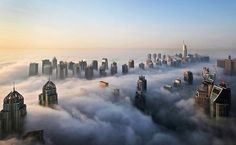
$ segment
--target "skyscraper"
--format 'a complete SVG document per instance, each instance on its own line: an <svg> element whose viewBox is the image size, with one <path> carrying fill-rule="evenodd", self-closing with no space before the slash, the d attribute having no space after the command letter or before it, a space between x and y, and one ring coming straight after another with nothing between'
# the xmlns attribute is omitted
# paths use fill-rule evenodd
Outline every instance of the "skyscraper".
<svg viewBox="0 0 236 145"><path fill-rule="evenodd" d="M29 70L29 76L33 76L38 75L38 63L30 63Z"/></svg>
<svg viewBox="0 0 236 145"><path fill-rule="evenodd" d="M99 73L101 77L105 77L107 75L105 67L105 65L101 65L103 66L100 66L99 71Z"/></svg>
<svg viewBox="0 0 236 145"><path fill-rule="evenodd" d="M59 77L59 79L65 79L67 77L68 73L68 67L66 62L60 61L60 63L58 65L58 70L57 77Z"/></svg>
<svg viewBox="0 0 236 145"><path fill-rule="evenodd" d="M56 85L50 80L43 86L42 91L42 92L39 96L39 105L51 107L53 107L53 106L58 104L58 95L56 89Z"/></svg>
<svg viewBox="0 0 236 145"><path fill-rule="evenodd" d="M87 66L87 62L85 60L81 60L80 62L79 60L80 71L85 71L85 69Z"/></svg>
<svg viewBox="0 0 236 145"><path fill-rule="evenodd" d="M216 117L217 119L220 118L224 117L228 117L229 115L231 104L231 89L227 87L225 83L222 82L220 85L214 85L214 86L211 92L210 99L210 111L211 117Z"/></svg>
<svg viewBox="0 0 236 145"><path fill-rule="evenodd" d="M114 61L111 65L111 67L110 71L111 75L115 75L117 72L117 63L115 62Z"/></svg>
<svg viewBox="0 0 236 145"><path fill-rule="evenodd" d="M15 87L13 87L13 91L12 91L4 98L3 107L3 108L0 114L0 132L1 138L2 138L12 133L17 134L19 134L23 132L24 118L25 117L27 112L26 110L26 106L24 103L24 98L20 93L15 90Z"/></svg>
<svg viewBox="0 0 236 145"><path fill-rule="evenodd" d="M75 63L73 67L73 73L74 77L79 77L80 75L80 70L79 63Z"/></svg>
<svg viewBox="0 0 236 145"><path fill-rule="evenodd" d="M44 60L42 60L42 74L47 75L51 75L52 73L52 62L51 64L50 60L46 59Z"/></svg>
<svg viewBox="0 0 236 145"><path fill-rule="evenodd" d="M94 70L98 70L98 61L97 60L93 60L92 63L93 68Z"/></svg>
<svg viewBox="0 0 236 145"><path fill-rule="evenodd" d="M146 111L146 97L147 85L147 81L144 76L139 76L139 78L137 82L137 88L135 96L135 100L134 103L136 107L140 110L144 112Z"/></svg>
<svg viewBox="0 0 236 145"><path fill-rule="evenodd" d="M102 58L102 65L104 65L106 70L108 70L108 59L106 58Z"/></svg>
<svg viewBox="0 0 236 145"><path fill-rule="evenodd" d="M85 73L85 77L86 79L91 80L92 79L94 74L93 71L93 66L92 65L87 67L86 66Z"/></svg>
<svg viewBox="0 0 236 145"><path fill-rule="evenodd" d="M128 64L129 68L134 68L134 60L130 59L132 60L129 60Z"/></svg>
<svg viewBox="0 0 236 145"><path fill-rule="evenodd" d="M193 84L193 73L190 71L185 71L184 74L184 81L188 82L188 84Z"/></svg>
<svg viewBox="0 0 236 145"><path fill-rule="evenodd" d="M52 62L52 67L53 71L55 69L57 69L57 61L56 57L53 57Z"/></svg>
<svg viewBox="0 0 236 145"><path fill-rule="evenodd" d="M187 57L187 47L185 43L183 41L183 58L186 59Z"/></svg>
<svg viewBox="0 0 236 145"><path fill-rule="evenodd" d="M127 64L123 64L122 67L122 72L123 74L127 74L128 72L128 65Z"/></svg>
<svg viewBox="0 0 236 145"><path fill-rule="evenodd" d="M140 63L139 65L139 69L140 68L144 70L145 68L145 64L144 63Z"/></svg>

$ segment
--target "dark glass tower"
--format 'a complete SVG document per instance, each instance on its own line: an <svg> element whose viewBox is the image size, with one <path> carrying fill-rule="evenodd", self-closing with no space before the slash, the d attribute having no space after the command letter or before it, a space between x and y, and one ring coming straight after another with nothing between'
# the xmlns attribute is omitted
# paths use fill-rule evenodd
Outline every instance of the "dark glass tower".
<svg viewBox="0 0 236 145"><path fill-rule="evenodd" d="M4 98L3 107L0 114L0 132L1 138L2 138L10 134L19 134L23 132L24 117L25 117L27 112L26 110L26 106L24 103L24 97L18 92L13 87L13 91L12 91Z"/></svg>

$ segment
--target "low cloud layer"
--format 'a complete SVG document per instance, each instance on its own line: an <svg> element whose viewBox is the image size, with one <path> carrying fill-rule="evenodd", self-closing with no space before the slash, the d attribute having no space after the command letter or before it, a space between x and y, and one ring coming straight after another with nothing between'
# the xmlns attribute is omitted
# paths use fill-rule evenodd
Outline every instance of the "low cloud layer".
<svg viewBox="0 0 236 145"><path fill-rule="evenodd" d="M201 77L199 73L204 65L212 67L212 64L197 64L188 68L179 69L167 68L163 70L157 69L150 69L144 71L137 69L132 70L129 75L124 75L118 74L118 76L101 78L89 81L75 78L69 78L63 81L55 81L59 97L59 109L55 110L38 105L38 95L41 91L42 87L47 81L47 77L35 77L27 78L28 67L26 63L11 63L0 66L0 72L2 79L0 80L1 94L0 101L11 91L13 78L17 82L16 89L24 96L28 113L25 122L25 130L30 131L40 129L44 129L46 144L49 145L102 145L106 144L113 145L200 145L222 145L226 144L231 145L235 144L236 132L235 121L236 107L235 92L236 82L231 80L236 78L232 77L223 76L221 70L218 71L218 75L229 81L232 92L232 118L221 122L217 122L209 118L203 113L195 108L193 97L196 88L201 82ZM145 75L148 82L147 104L152 113L148 115L143 114L132 105L132 101L134 98L136 87L136 82L140 74ZM184 83L182 88L171 93L161 87L166 84L172 84L173 80L178 77L183 78L183 72L187 69L191 70L194 74L194 84L190 86ZM117 98L113 97L109 88L103 89L99 87L98 82L101 80L108 81L112 86L120 89L120 96ZM0 141L0 144L6 145L11 144L27 144L27 142L23 142L16 139L9 139L11 140Z"/></svg>

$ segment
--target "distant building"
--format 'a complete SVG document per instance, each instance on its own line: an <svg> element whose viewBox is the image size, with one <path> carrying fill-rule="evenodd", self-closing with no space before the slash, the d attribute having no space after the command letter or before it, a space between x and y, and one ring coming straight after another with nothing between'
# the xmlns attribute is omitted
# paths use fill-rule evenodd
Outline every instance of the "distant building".
<svg viewBox="0 0 236 145"><path fill-rule="evenodd" d="M93 66L88 66L87 68L86 66L85 73L85 78L89 80L91 80L92 79L94 74L93 71Z"/></svg>
<svg viewBox="0 0 236 145"><path fill-rule="evenodd" d="M147 81L144 76L139 76L139 78L137 82L137 88L135 96L135 100L134 103L137 108L142 111L145 112L146 108L146 97L147 85Z"/></svg>
<svg viewBox="0 0 236 145"><path fill-rule="evenodd" d="M99 71L99 73L101 77L105 77L107 75L105 65L101 65L103 66L100 66Z"/></svg>
<svg viewBox="0 0 236 145"><path fill-rule="evenodd" d="M129 60L128 64L129 68L134 68L134 60Z"/></svg>
<svg viewBox="0 0 236 145"><path fill-rule="evenodd" d="M221 118L222 117L228 117L230 112L231 102L231 89L227 87L224 83L219 84L221 85L214 85L214 86L211 93L210 98L210 111L211 117Z"/></svg>
<svg viewBox="0 0 236 145"><path fill-rule="evenodd" d="M161 59L161 53L158 53L158 59Z"/></svg>
<svg viewBox="0 0 236 145"><path fill-rule="evenodd" d="M42 60L42 74L47 75L51 75L52 73L52 62L51 64L50 60L46 59L44 60Z"/></svg>
<svg viewBox="0 0 236 145"><path fill-rule="evenodd" d="M56 85L50 80L43 86L42 91L42 92L39 96L39 105L51 107L53 107L53 106L58 104L58 96L56 88Z"/></svg>
<svg viewBox="0 0 236 145"><path fill-rule="evenodd" d="M231 59L231 56L228 56L228 59L218 59L217 62L217 66L223 68L224 68L224 73L227 75L236 75L236 59Z"/></svg>
<svg viewBox="0 0 236 145"><path fill-rule="evenodd" d="M157 54L155 52L153 55L153 61L156 62L157 60Z"/></svg>
<svg viewBox="0 0 236 145"><path fill-rule="evenodd" d="M117 63L115 62L114 61L111 65L110 71L111 75L115 75L117 72Z"/></svg>
<svg viewBox="0 0 236 145"><path fill-rule="evenodd" d="M34 76L38 75L38 63L30 63L29 70L29 76Z"/></svg>
<svg viewBox="0 0 236 145"><path fill-rule="evenodd" d="M123 64L122 67L122 72L123 74L127 74L128 72L128 65L127 64Z"/></svg>
<svg viewBox="0 0 236 145"><path fill-rule="evenodd" d="M106 70L108 70L108 59L106 58L102 58L102 65L104 65Z"/></svg>
<svg viewBox="0 0 236 145"><path fill-rule="evenodd" d="M26 110L26 106L24 103L24 97L18 92L13 87L13 91L12 91L4 98L3 107L0 114L0 134L1 138L3 138L11 134L19 134L19 135L23 132L24 118L25 117L27 112Z"/></svg>
<svg viewBox="0 0 236 145"><path fill-rule="evenodd" d="M144 63L140 63L139 65L139 69L140 68L144 70L145 68L145 64Z"/></svg>
<svg viewBox="0 0 236 145"><path fill-rule="evenodd" d="M193 84L193 73L190 71L185 71L184 74L184 81L185 81L189 84Z"/></svg>
<svg viewBox="0 0 236 145"><path fill-rule="evenodd" d="M60 63L58 64L58 68L57 72L58 70L57 74L57 78L62 79L63 79L67 78L68 74L68 67L66 62L60 61Z"/></svg>
<svg viewBox="0 0 236 145"><path fill-rule="evenodd" d="M187 52L187 46L183 41L183 55L182 55L184 59L186 59L188 55Z"/></svg>
<svg viewBox="0 0 236 145"><path fill-rule="evenodd" d="M152 59L152 55L151 54L147 54L147 59L151 60Z"/></svg>
<svg viewBox="0 0 236 145"><path fill-rule="evenodd" d="M151 59L148 59L147 61L146 59L146 63L147 67L152 68L154 67L153 63Z"/></svg>
<svg viewBox="0 0 236 145"><path fill-rule="evenodd" d="M74 65L75 63L71 61L68 63L68 69L73 71L74 67Z"/></svg>
<svg viewBox="0 0 236 145"><path fill-rule="evenodd" d="M75 77L79 77L80 75L80 70L79 63L75 63L73 67L73 76Z"/></svg>
<svg viewBox="0 0 236 145"><path fill-rule="evenodd" d="M57 69L57 60L55 56L52 60L52 67L53 71L55 69Z"/></svg>
<svg viewBox="0 0 236 145"><path fill-rule="evenodd" d="M92 63L93 68L94 70L98 70L98 61L97 60L93 60Z"/></svg>
<svg viewBox="0 0 236 145"><path fill-rule="evenodd" d="M87 66L87 62L85 60L81 60L80 62L79 60L80 71L85 71L85 69Z"/></svg>

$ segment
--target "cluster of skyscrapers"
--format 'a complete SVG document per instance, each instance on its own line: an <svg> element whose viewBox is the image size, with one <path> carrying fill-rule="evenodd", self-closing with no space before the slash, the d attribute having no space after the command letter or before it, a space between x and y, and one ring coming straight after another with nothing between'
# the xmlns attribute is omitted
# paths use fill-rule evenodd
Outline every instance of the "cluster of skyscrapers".
<svg viewBox="0 0 236 145"><path fill-rule="evenodd" d="M162 55L161 53L155 54L157 53L152 54L148 54L147 56L146 65L148 68L152 68L156 65L160 66L163 65L175 67L179 67L183 64L189 63L202 62L209 62L210 59L209 56L201 56L198 54L197 53L193 55L194 54L188 54L187 49L187 45L185 44L183 44L183 48L182 53L177 54L173 56L169 55ZM139 67L144 69L145 67L145 66L142 62L141 64L140 62Z"/></svg>
<svg viewBox="0 0 236 145"><path fill-rule="evenodd" d="M203 75L203 79L202 83L198 88L196 92L195 99L195 104L200 107L203 108L204 111L212 117L217 118L217 119L227 117L230 115L231 101L231 90L223 81L218 84L219 85L215 84L215 78L214 74L211 74L209 70L209 68L204 68L202 74Z"/></svg>
<svg viewBox="0 0 236 145"><path fill-rule="evenodd" d="M27 108L25 103L24 102L24 98L19 92L15 90L15 87L13 87L13 90L4 98L3 103L3 108L0 113L0 139L7 137L13 134L18 136L16 137L21 137L24 132L24 120L27 114ZM42 92L39 96L39 105L46 106L53 108L54 106L58 104L58 100L57 95L56 88L55 84L51 81L49 80L43 87ZM36 136L41 142L43 137L43 133L42 129L37 131L29 132L24 135L23 138L34 137Z"/></svg>

